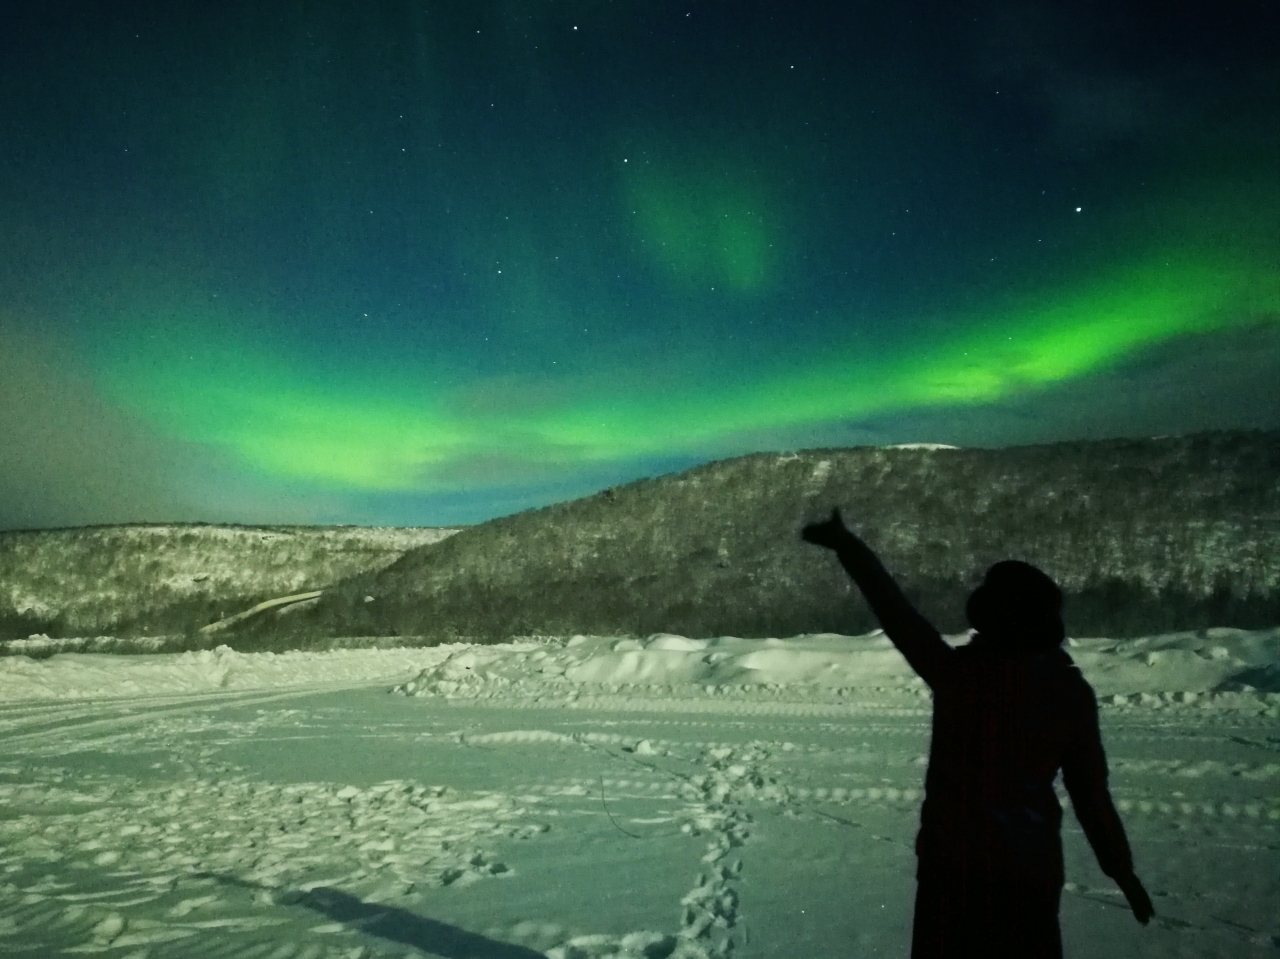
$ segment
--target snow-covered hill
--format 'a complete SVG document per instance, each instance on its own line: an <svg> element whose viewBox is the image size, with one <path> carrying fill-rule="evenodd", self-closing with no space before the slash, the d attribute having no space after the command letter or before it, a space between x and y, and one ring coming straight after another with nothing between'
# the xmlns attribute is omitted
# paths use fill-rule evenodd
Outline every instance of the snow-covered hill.
<svg viewBox="0 0 1280 959"><path fill-rule="evenodd" d="M280 647L327 637L391 635L500 641L514 635L587 633L638 636L664 631L694 636L786 636L830 630L853 635L877 625L831 556L799 541L798 529L839 505L925 613L945 632L965 629L964 601L990 563L1011 557L1036 563L1063 585L1067 628L1074 635L1140 636L1164 631L1225 626L1260 628L1280 624L1280 432L1066 443L990 450L856 448L740 457L468 528L445 541L413 550L382 571L359 574L327 591L314 607L287 617L261 617L246 628Z"/></svg>
<svg viewBox="0 0 1280 959"><path fill-rule="evenodd" d="M70 529L0 532L0 639L23 638L36 633L57 637L153 635L191 631L271 597L329 586L345 577L385 567L412 548L440 541L457 530L426 528L300 527L256 527L185 524L105 526Z"/></svg>

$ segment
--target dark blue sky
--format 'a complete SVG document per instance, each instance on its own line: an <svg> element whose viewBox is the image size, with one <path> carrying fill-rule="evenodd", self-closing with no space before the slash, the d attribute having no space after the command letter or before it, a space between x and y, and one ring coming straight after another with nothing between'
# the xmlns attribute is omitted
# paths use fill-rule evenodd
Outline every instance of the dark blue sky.
<svg viewBox="0 0 1280 959"><path fill-rule="evenodd" d="M1274 3L747 4L743 3L265 3L211 5L103 3L10 4L0 18L0 431L10 452L0 469L0 527L175 519L438 525L479 520L712 458L761 449L922 441L983 445L1280 424L1280 8Z"/></svg>

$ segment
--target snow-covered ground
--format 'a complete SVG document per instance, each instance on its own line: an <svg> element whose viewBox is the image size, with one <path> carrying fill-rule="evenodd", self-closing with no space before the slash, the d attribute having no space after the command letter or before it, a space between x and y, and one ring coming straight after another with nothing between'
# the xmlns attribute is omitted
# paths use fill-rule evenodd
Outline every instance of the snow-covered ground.
<svg viewBox="0 0 1280 959"><path fill-rule="evenodd" d="M883 636L697 640L661 634L644 640L592 637L474 646L279 654L63 655L0 658L0 953L37 956L102 952L113 957L480 957L768 957L905 956L908 951L916 827L930 712L929 696ZM1098 690L1115 795L1159 915L1140 928L1094 862L1070 814L1064 824L1068 877L1061 915L1069 956L1274 956L1280 944L1280 631L1211 630L1130 640L1076 639L1068 649Z"/></svg>

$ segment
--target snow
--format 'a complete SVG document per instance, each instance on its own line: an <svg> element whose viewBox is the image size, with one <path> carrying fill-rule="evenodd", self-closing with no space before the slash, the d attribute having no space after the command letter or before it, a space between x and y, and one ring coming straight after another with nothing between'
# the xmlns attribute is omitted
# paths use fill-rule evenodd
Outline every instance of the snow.
<svg viewBox="0 0 1280 959"><path fill-rule="evenodd" d="M916 829L931 706L927 692L883 635L697 639L663 634L650 637L529 638L500 645L247 654L228 649L161 655L61 654L0 657L0 951L22 954L327 959L382 956L627 957L905 955L908 950ZM1149 928L1138 927L1094 862L1070 814L1063 823L1068 876L1061 913L1068 954L1075 956L1271 956L1279 942L1280 632L1219 629L1129 639L1073 638L1068 649L1098 692L1115 796L1158 913Z"/></svg>
<svg viewBox="0 0 1280 959"><path fill-rule="evenodd" d="M596 692L604 686L671 688L690 685L712 686L725 693L734 687L811 687L816 690L920 684L905 661L881 632L858 637L821 634L786 639L692 638L658 633L646 639L574 636L565 642L531 640L486 646L455 644L425 648L347 649L329 652L239 653L224 645L212 650L163 655L61 654L38 660L21 655L0 657L0 701L163 695L313 684L379 682L411 670L419 674L399 690L415 695L469 691L476 696L510 695L512 691L535 698L561 691ZM1248 686L1280 694L1280 629L1253 631L1222 628L1130 639L1070 639L1067 648L1099 694L1118 703L1149 694L1213 693L1209 700L1224 701L1224 693ZM56 640L10 641L13 653L28 647L46 654ZM967 641L967 634L946 637L954 646ZM1240 674L1255 679L1253 683L1231 683Z"/></svg>
<svg viewBox="0 0 1280 959"><path fill-rule="evenodd" d="M447 646L425 649L398 649L338 650L330 652L239 653L224 645L212 650L157 655L115 656L107 654L61 654L38 660L22 656L0 657L0 703L21 700L144 697L319 684L346 684L382 681L391 676L436 664L460 648Z"/></svg>

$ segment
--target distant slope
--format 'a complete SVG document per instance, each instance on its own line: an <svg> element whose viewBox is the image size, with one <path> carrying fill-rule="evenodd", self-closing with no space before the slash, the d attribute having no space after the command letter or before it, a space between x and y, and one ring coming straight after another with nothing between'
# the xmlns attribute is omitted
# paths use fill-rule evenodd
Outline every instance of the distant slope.
<svg viewBox="0 0 1280 959"><path fill-rule="evenodd" d="M1280 624L1280 432L1252 432L1146 440L1077 442L993 450L849 449L745 456L469 528L446 540L410 551L389 567L340 582L310 608L249 624L233 643L307 645L327 636L392 635L499 640L512 635L581 633L782 636L826 630L855 633L874 627L872 617L831 556L798 540L800 526L839 505L923 609L944 631L964 629L963 601L991 562L1012 556L1041 565L1066 591L1068 630L1075 635L1126 635L1209 626L1259 627Z"/></svg>
<svg viewBox="0 0 1280 959"><path fill-rule="evenodd" d="M322 588L353 574L382 569L409 550L451 536L453 529L386 529L351 527L253 527L192 524L111 526L56 530L0 532L0 639L21 638L38 632L51 636L133 635L189 632L269 598L306 589Z"/></svg>

